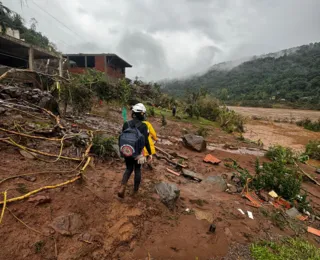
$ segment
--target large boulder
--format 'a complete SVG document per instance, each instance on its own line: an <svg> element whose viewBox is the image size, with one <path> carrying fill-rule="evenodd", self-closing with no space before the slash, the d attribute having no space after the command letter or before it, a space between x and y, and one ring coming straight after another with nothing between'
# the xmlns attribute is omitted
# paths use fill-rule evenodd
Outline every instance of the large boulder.
<svg viewBox="0 0 320 260"><path fill-rule="evenodd" d="M206 150L206 142L202 136L198 136L193 134L187 134L185 135L184 135L182 139L183 139L183 143L184 143L186 147L190 148L199 152L202 152Z"/></svg>
<svg viewBox="0 0 320 260"><path fill-rule="evenodd" d="M171 210L173 210L175 207L176 202L178 199L180 195L180 191L176 186L175 184L171 184L162 182L155 185L155 189L157 193L160 197L161 201Z"/></svg>
<svg viewBox="0 0 320 260"><path fill-rule="evenodd" d="M190 178L200 182L205 178L202 175L192 171L188 170L184 168L182 170L182 175L188 178Z"/></svg>
<svg viewBox="0 0 320 260"><path fill-rule="evenodd" d="M81 233L80 231L83 225L83 222L80 215L75 213L71 213L69 214L60 216L55 218L51 224L50 223L50 227L54 229L57 232L63 235L70 236L74 235L75 234Z"/></svg>
<svg viewBox="0 0 320 260"><path fill-rule="evenodd" d="M210 187L210 190L221 192L226 190L227 188L227 183L225 179L221 176L212 176L208 177L204 180L201 182L204 184L209 187Z"/></svg>

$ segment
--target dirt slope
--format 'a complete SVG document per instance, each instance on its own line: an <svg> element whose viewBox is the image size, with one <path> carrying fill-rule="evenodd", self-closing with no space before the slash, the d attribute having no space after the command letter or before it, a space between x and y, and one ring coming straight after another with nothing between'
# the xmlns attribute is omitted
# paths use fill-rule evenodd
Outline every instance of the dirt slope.
<svg viewBox="0 0 320 260"><path fill-rule="evenodd" d="M174 169L164 161L154 159L154 170L144 169L141 189L135 198L130 195L133 183L131 178L125 200L118 199L116 193L125 167L120 160L113 159L105 162L95 160L87 170L85 181L68 185L64 187L40 193L51 198L51 202L37 205L31 202L23 201L7 205L11 212L26 224L28 228L18 221L7 211L0 227L1 241L0 259L6 260L35 259L57 259L61 260L92 259L98 260L107 259L197 259L240 259L250 259L248 253L248 244L259 239L269 239L284 235L294 235L294 231L288 227L281 231L259 210L246 205L246 201L238 194L229 194L201 183L167 173L166 168ZM178 141L184 128L193 132L197 128L189 124L168 120L168 126L161 128L159 119L150 119L158 133L167 142L158 142L159 147L176 151L189 157L188 164L190 169L204 176L231 176L232 171L224 165L225 160L230 157L238 162L241 166L253 171L255 159L255 155L239 154L218 150L210 152L224 162L217 166L202 163L204 156L210 151L199 153L188 150ZM0 143L0 179L10 176L53 169L62 171L75 167L77 163L61 160L53 164L25 158L14 148ZM0 190L8 190L9 197L14 197L43 186L62 182L68 179L71 174L36 174L37 180L32 182L19 178L0 184ZM161 181L175 183L181 191L181 197L177 204L176 210L172 212L163 205L154 191L154 185ZM207 139L209 143L223 144L227 143L234 146L247 147L251 145L237 141L234 136L226 134L218 129L211 129ZM113 111L106 120L102 118L98 119L107 130L108 122L112 122L113 130L121 127L121 117L119 112ZM238 209L253 211L254 221L242 215ZM208 232L211 222L217 226L214 234ZM314 193L320 196L319 189L313 189ZM191 209L191 213L186 212L187 208ZM61 229L66 233L61 235Z"/></svg>

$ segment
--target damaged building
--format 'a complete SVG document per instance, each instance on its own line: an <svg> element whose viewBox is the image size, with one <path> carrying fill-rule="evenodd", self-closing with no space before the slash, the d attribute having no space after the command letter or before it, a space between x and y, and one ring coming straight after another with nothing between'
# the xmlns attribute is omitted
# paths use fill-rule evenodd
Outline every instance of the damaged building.
<svg viewBox="0 0 320 260"><path fill-rule="evenodd" d="M19 34L16 33L15 35L0 34L0 74L2 74L11 68L28 69L32 71L37 70L36 67L37 61L49 60L56 60L58 64L59 69L58 70L60 75L62 76L63 70L62 57L61 55L36 46L30 44L20 39L19 38Z"/></svg>
<svg viewBox="0 0 320 260"><path fill-rule="evenodd" d="M88 69L95 69L105 73L108 79L112 79L115 80L127 77L126 76L126 68L132 67L130 64L115 54L106 54L65 54L64 56L68 61L68 68L69 72L74 73L84 73Z"/></svg>

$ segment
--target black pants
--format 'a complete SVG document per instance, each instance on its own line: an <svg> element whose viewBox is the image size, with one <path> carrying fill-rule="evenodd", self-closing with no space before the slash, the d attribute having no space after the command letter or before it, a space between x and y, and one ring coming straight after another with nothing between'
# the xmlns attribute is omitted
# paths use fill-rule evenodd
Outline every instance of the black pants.
<svg viewBox="0 0 320 260"><path fill-rule="evenodd" d="M126 185L133 171L135 172L134 179L134 190L137 191L138 191L141 181L141 166L142 165L138 164L137 160L136 160L132 158L125 158L126 168L126 169L123 175L122 184L125 185Z"/></svg>

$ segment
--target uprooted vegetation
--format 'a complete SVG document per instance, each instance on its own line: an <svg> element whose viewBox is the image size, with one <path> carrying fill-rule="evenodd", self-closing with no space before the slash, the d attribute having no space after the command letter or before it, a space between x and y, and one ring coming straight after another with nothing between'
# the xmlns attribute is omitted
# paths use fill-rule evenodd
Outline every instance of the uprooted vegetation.
<svg viewBox="0 0 320 260"><path fill-rule="evenodd" d="M297 163L300 157L296 157L291 149L277 145L269 148L269 149L266 153L266 157L272 160L271 162L263 162L262 164L256 159L255 173L253 176L247 169L240 167L234 160L232 165L227 165L237 170L241 181L241 185L244 186L247 184L252 188L257 191L263 190L270 191L274 190L278 195L290 201L296 200L298 195L302 196L304 195L300 194L303 174Z"/></svg>
<svg viewBox="0 0 320 260"><path fill-rule="evenodd" d="M299 126L303 127L308 130L316 132L320 132L320 119L316 120L318 121L313 121L308 118L301 120L296 123Z"/></svg>

